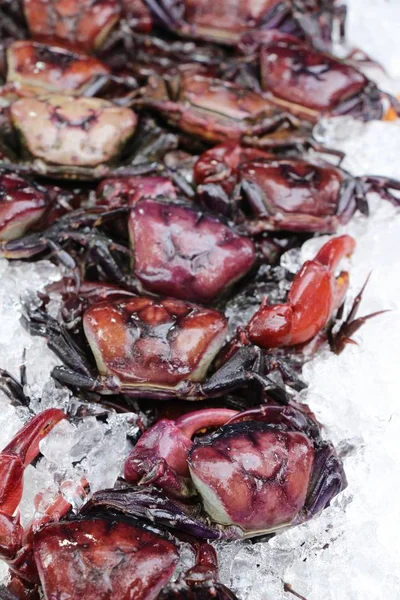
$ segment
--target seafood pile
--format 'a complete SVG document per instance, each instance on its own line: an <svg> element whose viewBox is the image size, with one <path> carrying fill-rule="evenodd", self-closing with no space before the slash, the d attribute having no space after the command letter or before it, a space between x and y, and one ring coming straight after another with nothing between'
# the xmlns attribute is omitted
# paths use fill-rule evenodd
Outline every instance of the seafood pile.
<svg viewBox="0 0 400 600"><path fill-rule="evenodd" d="M2 47L0 102L0 254L4 259L5 277L29 277L44 270L46 282L34 280L18 306L28 350L20 355L20 374L3 363L1 386L10 412L25 423L18 429L13 423L1 455L0 554L10 571L1 593L6 599L65 598L245 598L240 583L219 572L218 556L255 546L272 549L286 534L325 517L348 484L342 460L352 447L337 447L327 437L306 372L319 358L344 357L364 326L386 319L386 305L359 313L368 279L366 274L351 298L348 293L357 228L378 205L395 216L400 182L390 173L351 174L345 153L323 133L325 119L392 126L381 119L397 117L399 102L365 75L361 67L371 59L354 51L344 59L335 57L335 36L345 37L346 9L336 1L315 3L268 1L261 4L220 2L47 2L29 0L0 3ZM43 389L32 381L30 365L41 361L29 354L33 335L52 364L44 360ZM282 593L303 597L291 581L279 581ZM33 472L41 472L41 485L24 494Z"/></svg>

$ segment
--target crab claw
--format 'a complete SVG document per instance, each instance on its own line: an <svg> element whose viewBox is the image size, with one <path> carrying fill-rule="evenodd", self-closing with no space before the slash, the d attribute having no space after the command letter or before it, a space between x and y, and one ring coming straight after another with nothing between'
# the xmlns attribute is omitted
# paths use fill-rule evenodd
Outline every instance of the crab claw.
<svg viewBox="0 0 400 600"><path fill-rule="evenodd" d="M0 558L15 566L17 560L24 564L25 553L21 551L24 541L24 530L20 523L19 515L13 516L20 502L23 490L23 476L25 467L38 455L40 442L59 421L66 417L59 409L49 409L32 418L16 435L0 454ZM25 576L29 578L30 565L27 563Z"/></svg>
<svg viewBox="0 0 400 600"><path fill-rule="evenodd" d="M247 337L252 342L264 348L270 348L297 345L311 340L320 330L326 326L333 313L341 304L348 285L348 274L344 271L336 279L334 273L341 259L346 256L351 255L355 247L355 240L346 234L332 239L323 246L314 259L306 262L296 275L288 295L287 302L283 304L269 306L265 300L261 307L249 322L246 328Z"/></svg>
<svg viewBox="0 0 400 600"><path fill-rule="evenodd" d="M216 427L226 422L238 413L228 409L207 409L191 412L181 417L176 421L162 419L144 433L130 453L125 463L124 472L125 479L131 483L137 483L141 485L154 485L166 491L170 497L189 497L195 493L190 479L190 475L187 463L187 456L192 444L191 437L199 430L205 428Z"/></svg>
<svg viewBox="0 0 400 600"><path fill-rule="evenodd" d="M48 409L32 418L16 435L13 439L3 450L0 454L0 511L11 516L17 508L21 498L23 489L22 482L24 469L39 454L39 443L59 421L65 418L64 413L58 409Z"/></svg>

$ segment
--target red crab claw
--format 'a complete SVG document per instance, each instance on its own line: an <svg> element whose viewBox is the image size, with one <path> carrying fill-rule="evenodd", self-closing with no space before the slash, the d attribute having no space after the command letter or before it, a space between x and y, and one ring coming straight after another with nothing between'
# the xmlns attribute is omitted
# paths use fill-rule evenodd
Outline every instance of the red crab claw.
<svg viewBox="0 0 400 600"><path fill-rule="evenodd" d="M221 426L237 414L237 411L226 409L210 409L191 412L175 420L162 419L144 433L130 453L125 463L124 472L125 478L128 482L143 485L154 485L164 490L173 497L182 498L194 495L195 492L191 483L187 459L188 453L192 445L192 436L198 431Z"/></svg>
<svg viewBox="0 0 400 600"><path fill-rule="evenodd" d="M24 468L39 454L39 443L59 421L66 417L59 409L49 409L32 418L17 434L14 438L3 450L0 455L0 558L11 560L15 557L22 545L23 535L23 530L20 524L18 516L13 516L21 500L23 489L23 478Z"/></svg>
<svg viewBox="0 0 400 600"><path fill-rule="evenodd" d="M332 239L323 246L314 259L306 262L295 276L285 304L269 306L265 299L259 309L249 322L246 328L246 334L249 341L265 348L297 345L311 340L320 330L326 326L333 313L341 304L348 285L348 272L342 272L336 279L334 273L342 257L351 255L355 247L355 240L346 234Z"/></svg>

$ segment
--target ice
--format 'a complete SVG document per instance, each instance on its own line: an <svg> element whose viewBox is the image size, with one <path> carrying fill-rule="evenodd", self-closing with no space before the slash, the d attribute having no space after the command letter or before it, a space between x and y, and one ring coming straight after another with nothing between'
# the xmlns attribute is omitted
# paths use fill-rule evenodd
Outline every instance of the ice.
<svg viewBox="0 0 400 600"><path fill-rule="evenodd" d="M60 272L58 268L48 261L41 261L37 263L9 262L4 259L0 259L0 276L1 280L0 295L1 330L0 335L0 366L12 373L15 377L19 377L19 368L23 361L24 352L26 349L26 362L30 383L42 386L49 377L49 372L57 363L55 356L47 349L45 340L31 337L21 326L20 321L22 311L21 300L44 288L48 284L60 279Z"/></svg>
<svg viewBox="0 0 400 600"><path fill-rule="evenodd" d="M360 0L348 0L348 36L350 45L365 50L369 56L383 65L392 79L400 80L400 72L399 51L398 32L400 28L400 3L396 0ZM400 91L398 87L397 94Z"/></svg>
<svg viewBox="0 0 400 600"><path fill-rule="evenodd" d="M388 177L398 178L399 174L400 139L400 122L373 121L366 123L356 121L349 117L338 117L329 119L324 119L314 128L314 135L318 141L330 147L343 151L346 155L342 164L343 168L358 176L367 175L380 175Z"/></svg>
<svg viewBox="0 0 400 600"><path fill-rule="evenodd" d="M91 493L101 489L112 487L120 474L126 457L130 449L130 445L127 440L127 433L131 434L136 425L135 415L129 414L112 414L108 416L106 424L90 416L78 420L74 423L70 421L60 422L45 439L41 442L40 449L47 463L47 467L54 473L54 478L61 482L66 479L71 479L80 483L82 477L88 481Z"/></svg>

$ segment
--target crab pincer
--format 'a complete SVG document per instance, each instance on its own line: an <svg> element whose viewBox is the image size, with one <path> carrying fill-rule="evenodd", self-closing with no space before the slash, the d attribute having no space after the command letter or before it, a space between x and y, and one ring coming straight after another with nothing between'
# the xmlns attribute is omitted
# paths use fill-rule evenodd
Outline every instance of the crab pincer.
<svg viewBox="0 0 400 600"><path fill-rule="evenodd" d="M244 332L250 342L265 348L271 348L301 344L310 340L327 325L334 312L341 305L348 286L348 272L343 272L335 278L335 272L340 261L345 257L351 255L355 247L355 240L350 236L344 235L332 239L323 246L313 260L306 261L296 275L290 290L285 304L269 305L266 299L259 309L251 319L245 328Z"/></svg>
<svg viewBox="0 0 400 600"><path fill-rule="evenodd" d="M10 443L0 452L0 479L1 483L0 496L0 557L8 562L11 567L28 579L35 579L35 570L29 559L25 564L25 555L20 553L24 544L24 531L20 523L19 516L15 514L21 499L23 490L23 476L25 467L31 463L39 453L39 443L51 430L58 422L66 417L60 409L49 409L32 418L16 435Z"/></svg>

